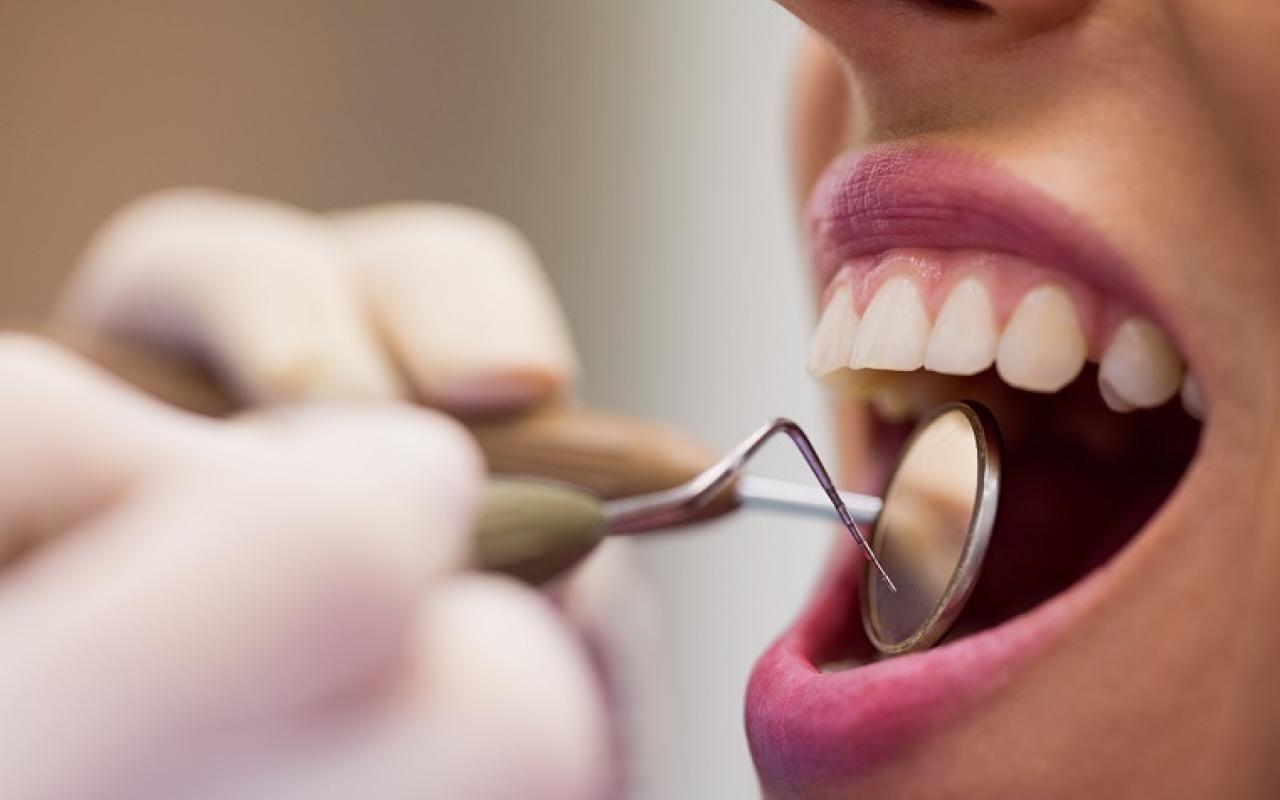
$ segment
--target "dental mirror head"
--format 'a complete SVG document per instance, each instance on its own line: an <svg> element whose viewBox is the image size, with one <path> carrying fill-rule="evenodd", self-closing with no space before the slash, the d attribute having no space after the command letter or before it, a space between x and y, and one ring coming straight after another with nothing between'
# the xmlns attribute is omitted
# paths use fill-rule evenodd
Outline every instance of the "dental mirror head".
<svg viewBox="0 0 1280 800"><path fill-rule="evenodd" d="M892 593L868 566L861 582L863 625L872 643L883 653L894 655L927 649L941 639L955 622L974 588L986 553L997 510L1001 479L1001 443L996 420L988 410L974 402L953 402L936 408L917 426L903 450L884 495L883 508L869 537L872 549L898 586Z"/></svg>

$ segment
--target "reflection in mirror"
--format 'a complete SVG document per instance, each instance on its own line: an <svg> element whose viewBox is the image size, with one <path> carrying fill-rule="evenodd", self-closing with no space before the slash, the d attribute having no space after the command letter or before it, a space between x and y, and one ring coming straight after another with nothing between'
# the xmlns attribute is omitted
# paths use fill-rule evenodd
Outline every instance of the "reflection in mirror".
<svg viewBox="0 0 1280 800"><path fill-rule="evenodd" d="M876 580L866 587L868 633L879 648L891 653L929 645L943 634L937 623L964 558L982 482L981 434L979 424L964 408L952 407L921 426L909 443L885 494L884 509L874 528L873 545L886 570L894 577L900 591L893 595Z"/></svg>

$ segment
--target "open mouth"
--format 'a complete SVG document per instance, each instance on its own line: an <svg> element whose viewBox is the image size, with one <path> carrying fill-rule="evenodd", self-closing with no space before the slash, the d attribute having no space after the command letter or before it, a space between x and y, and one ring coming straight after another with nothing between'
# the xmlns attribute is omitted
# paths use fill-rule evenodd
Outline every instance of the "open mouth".
<svg viewBox="0 0 1280 800"><path fill-rule="evenodd" d="M1176 344L1177 334L1138 276L1054 203L985 165L934 151L909 150L857 157L834 167L819 185L811 215L823 306L810 357L809 371L834 386L840 403L867 404L859 489L879 492L913 423L948 399L978 400L994 412L1006 441L1000 506L978 584L951 632L935 649L889 660L877 654L861 627L858 590L865 568L852 547L843 547L811 606L756 667L748 696L748 731L760 771L790 776L871 768L947 718L951 711L979 701L1056 641L1106 588L1106 567L1129 547L1173 494L1195 456L1205 411L1198 385Z"/></svg>

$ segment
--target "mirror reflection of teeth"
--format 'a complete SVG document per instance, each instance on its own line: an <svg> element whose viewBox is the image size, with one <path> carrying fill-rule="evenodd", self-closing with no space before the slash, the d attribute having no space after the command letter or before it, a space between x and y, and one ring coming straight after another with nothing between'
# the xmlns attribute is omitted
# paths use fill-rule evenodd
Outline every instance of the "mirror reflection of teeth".
<svg viewBox="0 0 1280 800"><path fill-rule="evenodd" d="M1003 382L1015 388L1042 393L1055 393L1075 380L1088 360L1097 361L1099 390L1108 407L1117 412L1159 407L1179 394L1186 412L1201 420L1204 414L1200 390L1167 335L1152 321L1138 314L1105 313L1118 320L1097 346L1091 348L1074 293L1051 280L1028 286L1014 302L1001 330L986 276L973 274L954 282L936 304L938 310L931 320L920 279L908 273L889 274L869 295L860 314L857 296L849 281L838 277L832 287L812 339L808 367L813 376L826 378L866 370L908 372L921 369L941 375L970 376L994 367ZM863 392L881 417L893 421L907 419L916 403L891 383L876 381ZM1100 357L1092 358L1089 350L1100 351Z"/></svg>

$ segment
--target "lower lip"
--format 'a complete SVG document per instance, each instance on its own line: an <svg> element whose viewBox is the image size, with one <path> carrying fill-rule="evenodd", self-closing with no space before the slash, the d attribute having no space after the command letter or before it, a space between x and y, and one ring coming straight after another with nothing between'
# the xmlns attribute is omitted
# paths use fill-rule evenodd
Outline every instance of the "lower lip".
<svg viewBox="0 0 1280 800"><path fill-rule="evenodd" d="M955 715L999 689L1011 676L1055 641L1080 612L1088 586L1098 583L1105 568L1038 608L990 630L923 652L876 662L839 672L825 672L821 666L839 643L855 642L871 651L862 632L857 599L865 573L863 558L849 543L841 542L833 567L820 586L817 597L798 622L758 661L747 691L747 732L753 756L764 779L780 775L809 787L863 773L892 758Z"/></svg>

